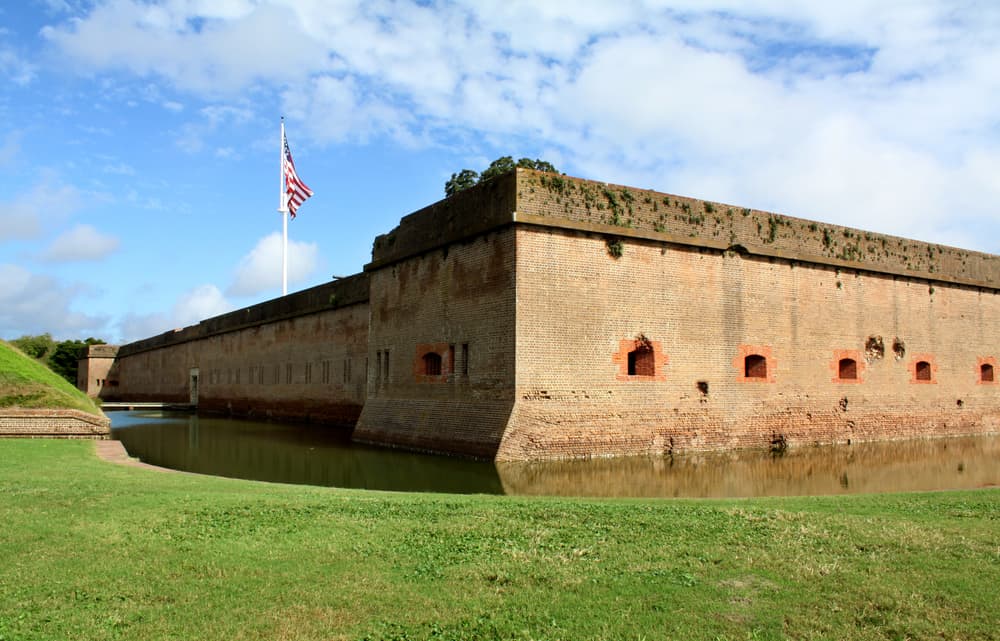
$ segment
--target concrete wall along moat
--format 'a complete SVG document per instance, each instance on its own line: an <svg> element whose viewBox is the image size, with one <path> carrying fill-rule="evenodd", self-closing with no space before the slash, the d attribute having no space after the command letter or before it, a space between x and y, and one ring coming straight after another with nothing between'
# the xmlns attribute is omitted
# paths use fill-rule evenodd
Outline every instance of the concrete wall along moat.
<svg viewBox="0 0 1000 641"><path fill-rule="evenodd" d="M378 237L366 273L121 348L120 394L132 399L186 401L193 367L200 372L199 404L202 408L348 421L359 417L355 439L383 444L509 460L732 448L995 432L1000 424L1000 391L995 380L983 380L984 365L994 369L1000 350L995 320L999 311L999 257L638 189L519 170L408 215L393 232Z"/></svg>

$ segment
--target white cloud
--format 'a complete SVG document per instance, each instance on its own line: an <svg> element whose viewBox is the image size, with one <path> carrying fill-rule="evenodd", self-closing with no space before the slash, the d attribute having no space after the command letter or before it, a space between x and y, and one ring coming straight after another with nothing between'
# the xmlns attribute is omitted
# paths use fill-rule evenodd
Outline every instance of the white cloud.
<svg viewBox="0 0 1000 641"><path fill-rule="evenodd" d="M103 168L104 173L127 176L132 176L136 173L134 168L128 164L119 162L120 163L112 163L106 164Z"/></svg>
<svg viewBox="0 0 1000 641"><path fill-rule="evenodd" d="M186 152L192 154L200 152L206 147L206 141L210 139L211 134L221 126L241 126L253 121L253 112L249 108L227 104L214 104L201 108L198 113L199 118L183 125L175 140L177 147Z"/></svg>
<svg viewBox="0 0 1000 641"><path fill-rule="evenodd" d="M453 146L455 139L467 141L472 159L490 144L514 155L550 153L568 173L666 190L934 240L977 243L979 249L998 250L998 239L964 238L953 221L957 201L970 230L993 225L1000 143L994 108L1000 103L1000 5L882 0L807 3L772 0L578 1L573 4L511 0L502 3L390 4L304 0L145 3L134 0L112 0L98 5L77 20L43 29L44 36L64 54L92 71L124 71L143 77L156 76L205 100L244 100L201 110L202 122L184 129L179 145L194 152L205 148L205 132L225 124L242 125L255 118L253 95L269 89L279 94L285 111L316 144L387 139L402 146ZM253 266L261 246L248 256L229 291L258 292L274 284Z"/></svg>
<svg viewBox="0 0 1000 641"><path fill-rule="evenodd" d="M74 186L58 184L52 177L43 177L41 181L25 192L15 196L13 200L0 203L0 242L11 239L33 238L41 232L43 225L61 222L79 208L81 199L79 191Z"/></svg>
<svg viewBox="0 0 1000 641"><path fill-rule="evenodd" d="M253 116L253 112L249 108L232 105L220 104L208 106L200 110L201 115L203 116L209 129L214 129L223 123L230 124L244 124L250 121Z"/></svg>
<svg viewBox="0 0 1000 641"><path fill-rule="evenodd" d="M42 255L43 259L50 262L92 261L102 259L118 249L120 242L118 238L100 233L94 227L84 224L78 224L55 239Z"/></svg>
<svg viewBox="0 0 1000 641"><path fill-rule="evenodd" d="M157 75L169 78L179 87L212 94L227 93L261 80L281 82L292 80L325 57L322 45L308 37L287 8L272 4L231 3L175 2L157 5L133 0L112 0L98 5L85 17L62 25L43 27L42 36L57 46L78 64L126 70L141 77Z"/></svg>
<svg viewBox="0 0 1000 641"><path fill-rule="evenodd" d="M198 287L184 294L175 305L172 312L173 319L181 326L195 324L201 320L222 314L232 310L234 306L225 298L220 290L214 285L206 284Z"/></svg>
<svg viewBox="0 0 1000 641"><path fill-rule="evenodd" d="M182 294L174 304L169 312L145 314L126 314L121 320L118 327L122 342L129 342L146 338L168 331L196 324L202 320L226 313L233 310L234 306L215 285L204 284Z"/></svg>
<svg viewBox="0 0 1000 641"><path fill-rule="evenodd" d="M5 77L5 82L10 82L20 86L24 86L30 84L36 76L37 70L35 65L28 62L11 49L5 48L0 48L0 76Z"/></svg>
<svg viewBox="0 0 1000 641"><path fill-rule="evenodd" d="M21 151L20 140L23 134L18 131L11 131L5 137L2 146L0 146L0 168L11 166Z"/></svg>
<svg viewBox="0 0 1000 641"><path fill-rule="evenodd" d="M281 287L282 235L276 232L261 239L253 249L241 259L232 283L226 290L227 294L233 296L248 296ZM289 240L288 250L288 283L301 282L310 276L318 267L319 249L317 244Z"/></svg>
<svg viewBox="0 0 1000 641"><path fill-rule="evenodd" d="M10 264L0 264L0 335L11 338L27 334L50 333L58 337L71 337L85 334L98 335L103 332L107 322L107 317L88 315L71 310L72 301L87 291L87 286L78 284L70 285L61 284L49 276L32 273L22 267Z"/></svg>

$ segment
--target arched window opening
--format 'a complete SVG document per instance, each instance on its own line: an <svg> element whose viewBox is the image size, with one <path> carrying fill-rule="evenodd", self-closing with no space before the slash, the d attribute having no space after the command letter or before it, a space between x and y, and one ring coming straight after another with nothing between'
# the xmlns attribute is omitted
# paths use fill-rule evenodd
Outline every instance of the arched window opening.
<svg viewBox="0 0 1000 641"><path fill-rule="evenodd" d="M838 369L838 375L840 379L847 380L857 380L857 364L856 360L849 358L844 358L839 360Z"/></svg>
<svg viewBox="0 0 1000 641"><path fill-rule="evenodd" d="M767 359L763 356L755 354L750 354L745 357L744 362L745 378L767 378Z"/></svg>
<svg viewBox="0 0 1000 641"><path fill-rule="evenodd" d="M637 375L642 376L655 376L655 355L653 350L645 346L638 346L636 349L628 353L628 375L633 376Z"/></svg>
<svg viewBox="0 0 1000 641"><path fill-rule="evenodd" d="M994 382L994 369L993 364L985 363L980 366L980 382Z"/></svg>
<svg viewBox="0 0 1000 641"><path fill-rule="evenodd" d="M424 375L437 376L441 375L442 365L442 359L439 353L429 352L423 356L424 370Z"/></svg>
<svg viewBox="0 0 1000 641"><path fill-rule="evenodd" d="M915 379L919 381L928 381L932 380L932 373L931 364L926 361L918 361L915 366Z"/></svg>

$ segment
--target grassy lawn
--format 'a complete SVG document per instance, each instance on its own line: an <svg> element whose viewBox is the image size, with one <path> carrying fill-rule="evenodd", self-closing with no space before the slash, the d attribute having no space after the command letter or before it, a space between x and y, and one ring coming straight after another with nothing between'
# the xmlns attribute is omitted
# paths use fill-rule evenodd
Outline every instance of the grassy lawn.
<svg viewBox="0 0 1000 641"><path fill-rule="evenodd" d="M586 500L402 494L287 486L166 473L103 463L93 455L93 443L84 441L0 440L0 640L17 639L244 639L1000 639L1000 490L877 496L736 500Z"/></svg>
<svg viewBox="0 0 1000 641"><path fill-rule="evenodd" d="M0 407L13 407L29 409L76 409L92 414L100 414L99 408L85 394L43 364L35 361L4 341L0 340Z"/></svg>

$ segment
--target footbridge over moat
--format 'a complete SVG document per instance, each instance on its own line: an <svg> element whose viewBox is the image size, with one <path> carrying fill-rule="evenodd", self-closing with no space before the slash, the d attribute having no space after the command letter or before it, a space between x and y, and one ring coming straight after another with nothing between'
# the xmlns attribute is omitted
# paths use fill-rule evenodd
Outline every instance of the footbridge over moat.
<svg viewBox="0 0 1000 641"><path fill-rule="evenodd" d="M174 411L197 411L197 405L188 403L143 402L105 401L101 403L101 411L122 411L151 410Z"/></svg>

